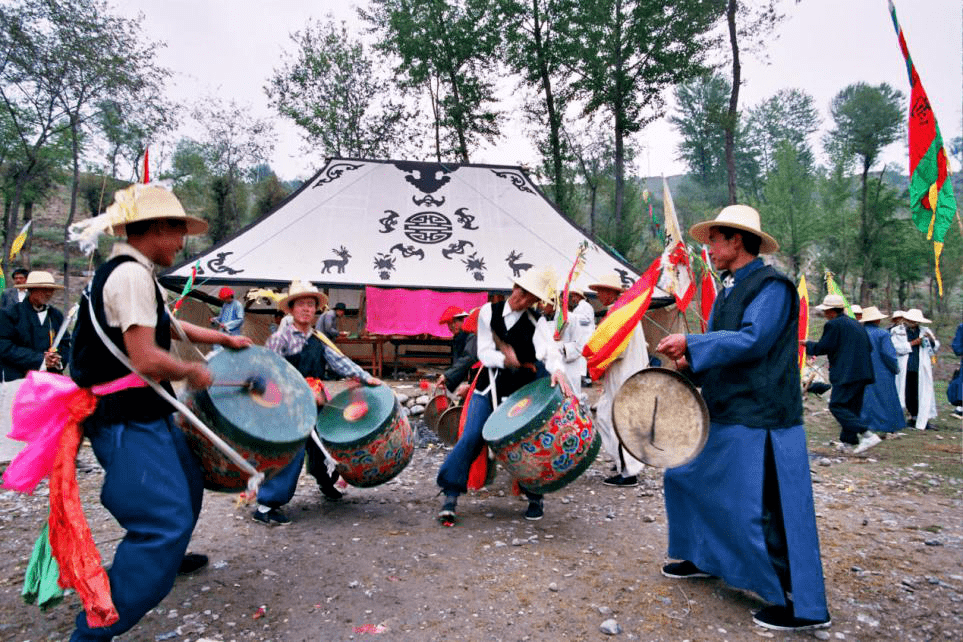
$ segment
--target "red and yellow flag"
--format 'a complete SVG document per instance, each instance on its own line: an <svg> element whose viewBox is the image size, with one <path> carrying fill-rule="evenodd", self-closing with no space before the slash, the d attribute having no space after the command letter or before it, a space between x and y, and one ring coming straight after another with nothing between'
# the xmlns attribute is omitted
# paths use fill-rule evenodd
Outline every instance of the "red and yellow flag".
<svg viewBox="0 0 963 642"><path fill-rule="evenodd" d="M800 279L797 289L799 298L798 337L800 341L808 341L809 303L808 289L804 274ZM800 343L799 348L799 361L800 373L805 365L806 353L806 346Z"/></svg>
<svg viewBox="0 0 963 642"><path fill-rule="evenodd" d="M902 53L905 59L911 88L908 128L909 141L910 207L916 227L934 241L935 269L940 296L943 291L939 263L945 234L956 212L956 204L951 181L947 180L948 171L947 158L937 120L909 53L902 29L897 19L894 4L890 0L889 8Z"/></svg>
<svg viewBox="0 0 963 642"><path fill-rule="evenodd" d="M587 359L589 374L593 380L598 380L612 362L616 360L626 348L637 326L649 307L655 286L660 275L661 257L658 257L648 269L613 305L584 347L583 354Z"/></svg>

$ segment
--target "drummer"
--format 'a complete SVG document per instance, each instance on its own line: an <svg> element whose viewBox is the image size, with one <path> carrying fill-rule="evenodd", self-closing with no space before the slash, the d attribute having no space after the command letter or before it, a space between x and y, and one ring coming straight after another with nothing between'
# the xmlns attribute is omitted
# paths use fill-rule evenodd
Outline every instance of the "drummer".
<svg viewBox="0 0 963 642"><path fill-rule="evenodd" d="M638 485L638 474L642 471L644 464L630 455L621 444L615 432L613 421L613 406L616 393L629 377L650 365L646 341L640 321L634 329L630 340L626 348L614 362L608 366L603 376L603 391L598 400L595 418L595 425L602 439L603 447L614 460L615 474L603 480L603 484L618 487L632 487ZM619 276L615 272L604 275L598 282L590 284L588 288L597 293L600 303L607 308L615 303L624 290Z"/></svg>
<svg viewBox="0 0 963 642"><path fill-rule="evenodd" d="M475 335L466 331L463 327L464 320L468 317L469 313L456 306L452 305L445 309L439 320L439 324L446 324L452 334L452 365L440 375L436 383L437 386L444 385L449 392L463 398L467 392L468 386L464 383L471 368L477 361L476 351L477 351Z"/></svg>
<svg viewBox="0 0 963 642"><path fill-rule="evenodd" d="M280 309L291 315L291 323L285 324L268 339L264 346L286 358L304 377L320 380L326 371L332 371L344 378L352 378L371 387L381 385L382 381L368 374L343 353L324 335L313 327L316 310L327 305L327 297L311 284L296 280L289 285L288 293L278 304ZM258 493L258 506L252 514L253 520L266 525L286 525L291 521L281 509L294 495L301 470L307 451L307 471L315 478L322 494L330 500L341 499L342 493L334 486L338 476L336 471L329 473L325 455L310 437L306 441L306 445L285 468L261 486ZM322 393L315 393L319 407L327 400Z"/></svg>
<svg viewBox="0 0 963 642"><path fill-rule="evenodd" d="M182 432L174 423L171 406L150 388L131 386L100 398L93 414L84 422L84 432L106 473L100 495L102 503L127 532L117 548L108 574L113 601L120 619L110 627L90 627L83 612L78 615L72 640L108 640L129 630L168 594L178 573L195 571L207 563L205 555L184 555L201 509L204 475ZM202 362L185 362L171 354L172 324L163 293L154 276L155 267L170 267L188 235L204 234L209 224L186 214L176 197L164 187L138 184L117 192L106 214L91 220L127 237L127 243L116 243L109 260L97 269L90 284L85 288L73 337L71 376L80 387L126 380L132 368L115 355L123 355L140 375L154 379L171 393L170 381L185 380L192 388L205 388L212 383L211 374ZM189 340L237 349L251 345L250 339L180 322Z"/></svg>
<svg viewBox="0 0 963 642"><path fill-rule="evenodd" d="M689 232L698 242L708 244L713 265L720 270L724 287L717 297L709 321L709 331L702 335L671 334L660 341L657 350L673 359L699 382L710 414L710 430L704 450L690 463L665 471L664 486L669 539L668 556L680 560L663 566L663 576L678 579L718 576L736 588L751 590L772 604L755 613L754 623L774 630L801 630L829 627L830 619L827 609L803 420L798 359L799 302L794 283L758 258L779 248L775 239L761 230L759 212L748 206L734 205L724 208L714 220L694 225Z"/></svg>
<svg viewBox="0 0 963 642"><path fill-rule="evenodd" d="M446 496L438 519L447 525L454 524L458 496L466 491L470 467L483 448L482 428L495 407L514 392L540 376L551 376L553 385L561 385L566 394L570 393L565 378L562 360L547 323L532 307L537 301L550 302L554 299L555 272L550 268L532 269L513 279L514 286L508 299L495 303L488 303L481 307L478 318L477 333L478 358L483 366L465 411L467 415L461 437L438 471L437 482ZM523 489L529 503L524 517L530 521L543 518L543 496Z"/></svg>

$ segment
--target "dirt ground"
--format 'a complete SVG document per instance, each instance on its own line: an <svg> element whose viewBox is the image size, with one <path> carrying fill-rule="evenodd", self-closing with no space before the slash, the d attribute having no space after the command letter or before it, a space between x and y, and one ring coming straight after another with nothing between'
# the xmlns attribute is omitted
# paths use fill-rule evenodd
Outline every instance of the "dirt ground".
<svg viewBox="0 0 963 642"><path fill-rule="evenodd" d="M809 638L849 640L915 640L958 639L963 628L963 494L960 466L960 425L941 404L940 432L905 431L861 457L840 457L829 443L836 429L821 398L806 400L815 497L832 628L818 633L780 634L754 626L750 612L764 603L717 580L674 581L659 575L667 543L661 471L647 468L637 488L619 489L602 485L611 465L603 456L577 481L545 499L545 519L533 523L521 518L526 503L511 495L508 476L502 471L489 489L462 498L458 526L444 529L434 519L440 503L433 479L448 449L426 438L406 470L396 480L372 489L350 488L341 502L326 502L305 475L287 512L294 521L286 527L267 527L254 522L236 495L209 492L190 549L210 555L212 565L195 575L178 578L170 595L123 640L440 640L737 640ZM46 484L33 497L0 491L0 640L59 640L68 638L78 603L74 595L46 614L20 600L23 573L47 507ZM97 500L103 474L86 446L79 457L81 493L94 536L105 559L109 560L122 533ZM599 626L613 618L621 630L613 636L603 633Z"/></svg>

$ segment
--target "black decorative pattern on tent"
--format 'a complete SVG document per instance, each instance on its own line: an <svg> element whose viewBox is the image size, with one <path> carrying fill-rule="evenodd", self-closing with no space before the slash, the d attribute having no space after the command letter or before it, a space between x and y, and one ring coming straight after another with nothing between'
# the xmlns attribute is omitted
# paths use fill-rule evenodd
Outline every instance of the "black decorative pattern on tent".
<svg viewBox="0 0 963 642"><path fill-rule="evenodd" d="M209 271L215 274L221 274L234 275L244 272L244 269L234 269L225 265L224 264L228 256L229 256L235 252L229 251L217 253L215 257L207 261L207 267ZM199 268L198 274L205 274L203 268Z"/></svg>
<svg viewBox="0 0 963 642"><path fill-rule="evenodd" d="M472 274L476 281L483 281L485 277L484 273L486 269L484 258L477 257L477 252L473 252L467 259L461 259L466 266L466 271Z"/></svg>
<svg viewBox="0 0 963 642"><path fill-rule="evenodd" d="M479 230L478 226L474 225L475 216L468 213L468 208L462 208L456 209L455 215L464 230Z"/></svg>
<svg viewBox="0 0 963 642"><path fill-rule="evenodd" d="M452 223L448 218L440 213L427 211L417 213L405 219L404 228L404 233L411 240L423 244L435 244L449 239L452 235Z"/></svg>
<svg viewBox="0 0 963 642"><path fill-rule="evenodd" d="M397 225L397 222L400 215L398 213L391 210L385 210L385 213L389 215L379 219L379 222L384 228L378 231L383 234L393 232Z"/></svg>
<svg viewBox="0 0 963 642"><path fill-rule="evenodd" d="M522 272L526 271L532 267L532 264L528 263L520 263L519 261L522 257L522 253L512 250L506 260L508 266L512 269L514 277L519 277Z"/></svg>
<svg viewBox="0 0 963 642"><path fill-rule="evenodd" d="M618 274L623 288L629 288L634 284L634 280L630 278L629 273L625 270L617 268L615 270Z"/></svg>
<svg viewBox="0 0 963 642"><path fill-rule="evenodd" d="M323 261L323 266L320 273L328 273L332 268L336 268L338 274L345 273L345 268L351 257L349 252L343 245L338 249L332 249L332 252L340 257L339 259L328 259Z"/></svg>
<svg viewBox="0 0 963 642"><path fill-rule="evenodd" d="M458 167L445 166L437 163L429 163L409 161L398 161L393 163L398 169L406 174L405 180L414 186L424 194L432 194L449 182L452 178L447 174L457 171Z"/></svg>
<svg viewBox="0 0 963 642"><path fill-rule="evenodd" d="M417 249L412 245L406 245L399 243L390 248L389 253L396 251L399 251L404 258L409 258L416 255L420 260L424 260L425 255L424 250L417 248Z"/></svg>
<svg viewBox="0 0 963 642"><path fill-rule="evenodd" d="M420 199L416 196L412 196L412 200L414 204L420 207L439 207L445 204L445 197L436 198L429 194Z"/></svg>
<svg viewBox="0 0 963 642"><path fill-rule="evenodd" d="M362 167L362 164L355 164L344 162L339 162L331 165L326 169L324 173L311 188L316 188L334 181L340 178L347 171L353 171Z"/></svg>
<svg viewBox="0 0 963 642"><path fill-rule="evenodd" d="M523 174L517 171L503 171L491 170L496 176L510 180L513 186L517 188L519 191L534 194L536 193L528 187L527 182Z"/></svg>
<svg viewBox="0 0 963 642"><path fill-rule="evenodd" d="M466 246L474 247L474 245L471 241L465 240L459 240L453 243L452 243L440 251L445 259L452 260L451 257L454 254L465 254L465 250Z"/></svg>
<svg viewBox="0 0 963 642"><path fill-rule="evenodd" d="M394 257L389 254L378 252L374 258L374 267L382 280L389 280L392 272L396 269L395 266L396 257Z"/></svg>

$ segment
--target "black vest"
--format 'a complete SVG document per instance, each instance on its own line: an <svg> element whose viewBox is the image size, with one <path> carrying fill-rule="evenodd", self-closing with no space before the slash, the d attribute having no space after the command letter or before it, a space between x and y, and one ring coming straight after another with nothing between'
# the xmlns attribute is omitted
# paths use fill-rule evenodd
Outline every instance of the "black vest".
<svg viewBox="0 0 963 642"><path fill-rule="evenodd" d="M101 340L93 326L90 316L90 301L93 305L98 323L110 340L126 355L127 351L120 328L109 326L104 313L103 298L103 289L108 277L122 263L137 260L128 255L121 255L110 260L97 269L92 280L83 291L78 312L78 318L72 335L71 378L81 387L88 388L94 385L115 380L130 374L130 370L115 357ZM164 417L173 412L173 408L148 387L125 390L100 398L92 418L102 422L118 422L126 420L151 421ZM158 346L169 351L171 344L171 322L165 307L163 293L155 286L157 321L154 338ZM169 382L161 382L162 386L173 395L173 390Z"/></svg>
<svg viewBox="0 0 963 642"><path fill-rule="evenodd" d="M762 428L773 428L793 426L802 423L802 407L798 358L798 323L799 301L792 295L788 320L769 352L759 359L707 370L702 379L702 394L706 402L712 421L724 424L738 424ZM770 266L764 266L751 274L734 286L726 297L721 292L714 303L710 331L726 330L739 331L746 308L758 295L763 286L771 280L783 281L795 293L795 287L789 279Z"/></svg>
<svg viewBox="0 0 963 642"><path fill-rule="evenodd" d="M503 315L506 301L491 304L491 328L493 336L512 347L520 364L536 364L535 350L533 339L538 313L527 309L510 330L506 328ZM515 369L497 369L496 388L499 403L505 398L525 385L535 380L537 376L534 371L526 367ZM489 368L482 368L476 386L476 390L486 390L490 383Z"/></svg>
<svg viewBox="0 0 963 642"><path fill-rule="evenodd" d="M295 367L301 374L304 378L311 377L319 379L324 378L327 361L324 355L324 343L316 335L314 330L305 343L301 351L298 353L286 356L285 359Z"/></svg>

